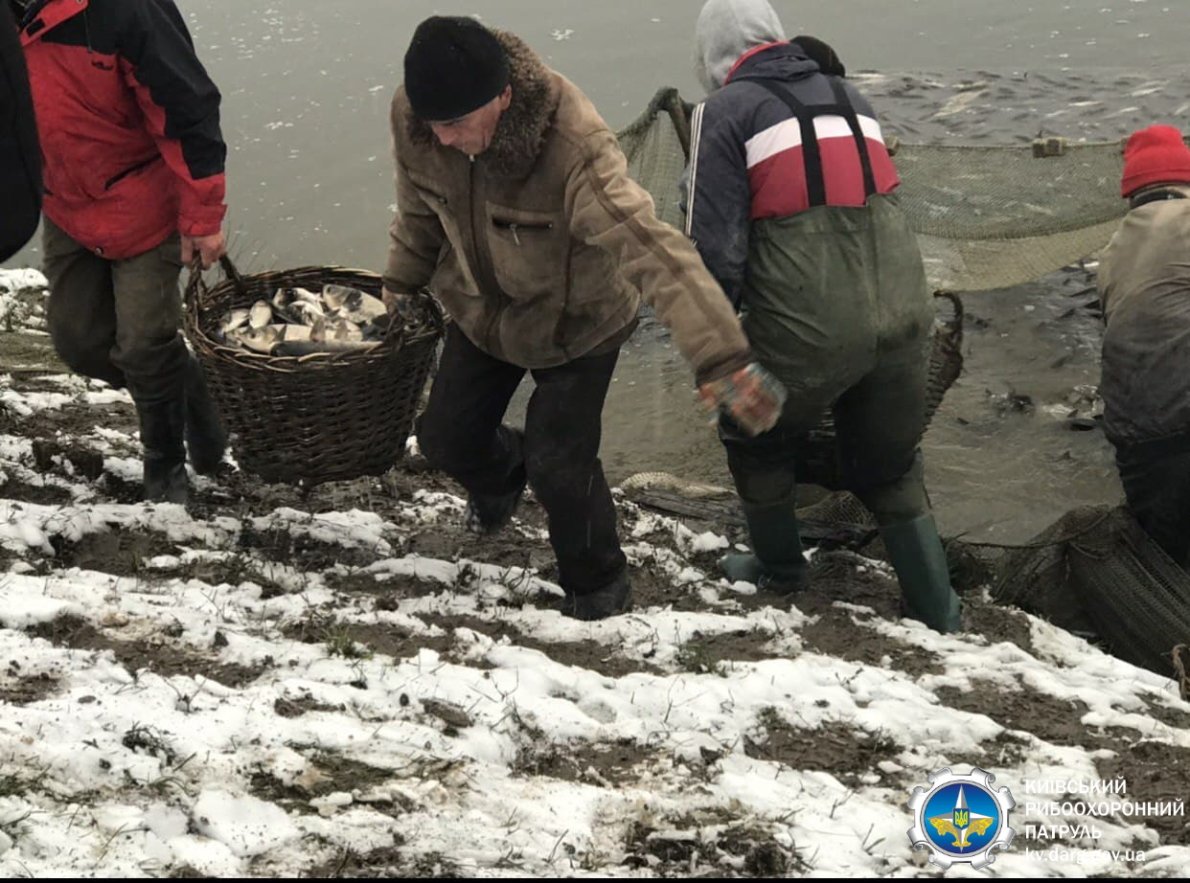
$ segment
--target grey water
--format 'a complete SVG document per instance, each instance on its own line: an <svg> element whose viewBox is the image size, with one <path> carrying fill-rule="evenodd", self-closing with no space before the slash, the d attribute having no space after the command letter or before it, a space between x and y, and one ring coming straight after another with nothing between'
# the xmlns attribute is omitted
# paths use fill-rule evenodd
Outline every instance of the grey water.
<svg viewBox="0 0 1190 883"><path fill-rule="evenodd" d="M416 24L428 14L475 14L488 24L514 31L589 94L614 129L632 121L660 85L675 85L689 101L701 96L692 71L693 28L700 4L691 0L487 0L445 4L439 0L283 0L253 4L227 0L179 0L201 56L223 92L232 251L243 272L333 263L380 271L384 264L387 226L394 210L388 117L390 96L401 79L401 57ZM1184 125L1189 100L1184 47L1190 43L1190 13L1164 0L774 0L789 35L810 32L832 43L876 105L886 129L907 139L1010 143L1046 131L1086 138L1116 138L1156 120ZM1001 541L1024 540L1073 505L1119 499L1110 447L1098 431L1072 432L1066 416L1087 406L1081 397L1098 379L1098 324L1086 310L1070 309L1093 280L1073 271L1011 290L965 294L969 322L964 375L949 394L924 441L930 490L943 532ZM656 325L645 325L624 349L606 408L601 457L613 482L637 471L663 470L703 481L728 482L720 445L694 403L690 374ZM9 264L38 266L35 244ZM526 398L522 389L511 414L515 419Z"/></svg>

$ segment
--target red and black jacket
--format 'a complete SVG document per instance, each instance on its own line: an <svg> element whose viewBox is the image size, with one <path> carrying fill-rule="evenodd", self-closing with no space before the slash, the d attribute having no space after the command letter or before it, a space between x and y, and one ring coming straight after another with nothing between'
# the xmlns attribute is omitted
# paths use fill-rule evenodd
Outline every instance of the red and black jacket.
<svg viewBox="0 0 1190 883"><path fill-rule="evenodd" d="M880 126L867 100L841 77L824 75L798 44L782 42L758 47L739 58L723 86L696 108L692 121L686 232L695 242L709 270L737 306L746 271L751 223L766 219L786 217L821 206L862 207L873 194L887 194L899 186L899 178L884 143Z"/></svg>
<svg viewBox="0 0 1190 883"><path fill-rule="evenodd" d="M197 58L187 26L173 0L36 0L23 17L21 38L28 66L43 155L46 216L83 245L110 259L129 257L151 249L176 232L190 236L212 235L220 230L224 214L226 148L219 125L220 93Z"/></svg>

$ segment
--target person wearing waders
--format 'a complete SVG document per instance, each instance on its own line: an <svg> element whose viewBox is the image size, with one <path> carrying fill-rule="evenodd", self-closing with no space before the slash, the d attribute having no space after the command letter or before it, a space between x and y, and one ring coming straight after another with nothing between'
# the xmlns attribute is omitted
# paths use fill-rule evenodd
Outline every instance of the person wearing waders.
<svg viewBox="0 0 1190 883"><path fill-rule="evenodd" d="M186 443L194 470L212 473L223 459L226 437L209 398L201 371L180 333L181 300L177 284L182 267L197 258L207 268L226 252L223 232L226 150L219 124L220 94L197 57L184 20L173 0L4 0L16 10L38 125L44 168L43 238L45 274L50 286L46 320L55 350L66 365L78 373L128 389L138 413L144 462L144 495L149 501L187 502Z"/></svg>
<svg viewBox="0 0 1190 883"><path fill-rule="evenodd" d="M451 475L468 492L467 524L475 533L493 534L509 522L527 483L547 512L550 541L556 556L563 614L582 620L599 620L629 609L631 594L626 559L619 542L613 500L598 459L602 408L621 346L633 332L642 297L651 303L693 369L704 401L730 411L747 433L772 427L780 410L781 391L754 361L736 315L682 233L658 220L648 193L628 177L626 161L615 137L584 94L511 33L489 29L470 18L433 16L417 26L404 60L404 83L395 94L391 111L398 212L392 224L383 298L398 315L416 292L428 287L452 315L429 401L417 427L417 440L430 465ZM510 400L527 371L535 381L522 432L501 423Z"/></svg>
<svg viewBox="0 0 1190 883"><path fill-rule="evenodd" d="M0 1L0 207L0 261L6 261L25 245L34 234L40 216L42 193L40 154L31 95L25 65L12 9Z"/></svg>
<svg viewBox="0 0 1190 883"><path fill-rule="evenodd" d="M1098 285L1106 326L1103 339L1100 390L1104 403L1104 431L1115 448L1117 465L1129 509L1146 532L1182 568L1190 561L1190 348L1190 153L1177 127L1155 125L1133 133L1126 142L1120 194L1129 201L1129 210L1100 258Z"/></svg>
<svg viewBox="0 0 1190 883"><path fill-rule="evenodd" d="M726 555L721 564L727 576L786 596L807 585L807 570L795 510L798 442L833 407L842 474L848 486L873 513L902 590L906 613L943 633L960 628L960 602L951 585L947 563L925 489L919 444L924 430L928 356L934 311L917 242L896 202L898 177L869 102L841 76L825 74L799 43L787 41L777 15L766 0L710 0L702 8L696 28L696 68L709 96L694 110L686 200L686 232L738 311L756 358L788 388L788 397L776 428L751 438L728 417L721 419L720 435L747 521L752 553ZM837 55L815 51L841 73Z"/></svg>

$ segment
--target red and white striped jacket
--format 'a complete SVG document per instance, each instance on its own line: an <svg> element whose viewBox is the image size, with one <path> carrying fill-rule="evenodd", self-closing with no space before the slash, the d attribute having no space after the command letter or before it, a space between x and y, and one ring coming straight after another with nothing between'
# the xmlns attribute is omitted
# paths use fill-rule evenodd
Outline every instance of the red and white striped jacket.
<svg viewBox="0 0 1190 883"><path fill-rule="evenodd" d="M790 216L819 206L862 207L870 195L891 193L900 182L871 105L849 82L822 74L795 43L781 42L755 47L737 61L723 86L695 109L692 122L686 232L695 242L707 266L736 305L746 270L750 226L753 222Z"/></svg>

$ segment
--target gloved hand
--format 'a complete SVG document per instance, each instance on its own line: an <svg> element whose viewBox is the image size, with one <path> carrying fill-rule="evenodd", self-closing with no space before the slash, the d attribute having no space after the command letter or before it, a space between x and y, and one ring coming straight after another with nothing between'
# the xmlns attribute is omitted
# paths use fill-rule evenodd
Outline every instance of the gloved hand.
<svg viewBox="0 0 1190 883"><path fill-rule="evenodd" d="M390 317L397 317L406 323L414 314L414 295L394 292L386 288L382 288L382 300L388 311Z"/></svg>
<svg viewBox="0 0 1190 883"><path fill-rule="evenodd" d="M788 393L782 383L758 363L753 362L728 376L701 385L698 392L703 405L709 410L717 409L726 414L750 435L757 435L773 428L780 417Z"/></svg>

